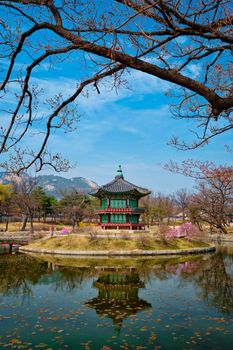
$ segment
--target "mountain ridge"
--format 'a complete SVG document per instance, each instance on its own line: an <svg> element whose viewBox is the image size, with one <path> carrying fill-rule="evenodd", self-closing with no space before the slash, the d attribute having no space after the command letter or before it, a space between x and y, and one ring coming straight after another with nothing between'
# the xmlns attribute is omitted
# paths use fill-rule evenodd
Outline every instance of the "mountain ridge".
<svg viewBox="0 0 233 350"><path fill-rule="evenodd" d="M47 194L55 197L59 199L65 194L73 190L79 191L84 193L88 193L95 189L99 187L94 181L87 179L83 177L77 177L67 178L57 175L39 175L37 178L37 186L41 186ZM7 184L12 182L12 176L15 180L19 177L2 172L0 172L0 182Z"/></svg>

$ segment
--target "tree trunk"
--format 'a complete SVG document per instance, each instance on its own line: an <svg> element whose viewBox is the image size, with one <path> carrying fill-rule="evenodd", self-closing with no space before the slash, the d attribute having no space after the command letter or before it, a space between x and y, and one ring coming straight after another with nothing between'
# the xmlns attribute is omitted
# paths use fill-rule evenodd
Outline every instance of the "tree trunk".
<svg viewBox="0 0 233 350"><path fill-rule="evenodd" d="M33 233L34 232L33 221L33 216L30 216L30 232Z"/></svg>
<svg viewBox="0 0 233 350"><path fill-rule="evenodd" d="M43 222L45 225L47 217L45 213L43 216Z"/></svg>
<svg viewBox="0 0 233 350"><path fill-rule="evenodd" d="M6 221L5 232L9 231L8 230L9 221L8 217Z"/></svg>
<svg viewBox="0 0 233 350"><path fill-rule="evenodd" d="M28 215L24 215L23 217L23 221L20 231L25 231L28 219Z"/></svg>
<svg viewBox="0 0 233 350"><path fill-rule="evenodd" d="M198 221L196 221L196 223L198 227L198 229L202 232L203 231L202 226L202 224Z"/></svg>
<svg viewBox="0 0 233 350"><path fill-rule="evenodd" d="M74 231L76 223L76 219L74 216L72 219L72 231L74 234Z"/></svg>
<svg viewBox="0 0 233 350"><path fill-rule="evenodd" d="M167 220L167 224L170 225L170 215L168 215Z"/></svg>
<svg viewBox="0 0 233 350"><path fill-rule="evenodd" d="M182 220L184 224L185 221L185 210L183 210L182 213Z"/></svg>
<svg viewBox="0 0 233 350"><path fill-rule="evenodd" d="M223 226L219 226L218 229L225 234L229 234L228 233L227 229Z"/></svg>

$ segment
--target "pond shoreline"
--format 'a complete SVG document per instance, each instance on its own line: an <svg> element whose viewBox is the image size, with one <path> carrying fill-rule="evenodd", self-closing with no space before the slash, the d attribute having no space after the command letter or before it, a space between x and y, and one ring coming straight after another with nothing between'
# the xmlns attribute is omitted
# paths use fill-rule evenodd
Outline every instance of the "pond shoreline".
<svg viewBox="0 0 233 350"><path fill-rule="evenodd" d="M185 249L181 249L159 250L120 250L116 251L108 250L85 250L81 251L75 250L58 250L44 249L21 247L19 249L20 252L27 252L47 254L54 255L61 255L84 256L147 256L170 255L177 255L196 254L214 252L216 249L215 245L212 245L208 247L204 247Z"/></svg>

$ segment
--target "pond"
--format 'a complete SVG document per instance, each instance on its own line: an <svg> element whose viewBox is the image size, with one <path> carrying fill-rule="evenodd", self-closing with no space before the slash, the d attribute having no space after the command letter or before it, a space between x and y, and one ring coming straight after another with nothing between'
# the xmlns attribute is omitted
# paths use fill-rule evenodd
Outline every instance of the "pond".
<svg viewBox="0 0 233 350"><path fill-rule="evenodd" d="M52 256L35 256L20 254L0 254L0 349L104 349L219 349L232 349L233 339L233 247L220 247L216 253L204 255L152 259L116 258L64 258Z"/></svg>

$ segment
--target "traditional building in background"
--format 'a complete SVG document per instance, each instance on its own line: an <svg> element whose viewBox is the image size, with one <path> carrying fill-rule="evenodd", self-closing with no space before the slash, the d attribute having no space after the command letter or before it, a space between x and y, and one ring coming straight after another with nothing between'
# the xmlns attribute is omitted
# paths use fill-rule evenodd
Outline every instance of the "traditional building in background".
<svg viewBox="0 0 233 350"><path fill-rule="evenodd" d="M151 193L148 189L139 187L125 180L120 165L114 180L107 184L100 187L90 194L100 199L101 203L101 208L96 211L99 216L101 228L106 229L132 229L136 230L143 229L145 225L140 221L140 215L145 211L141 208L139 208L139 199Z"/></svg>

